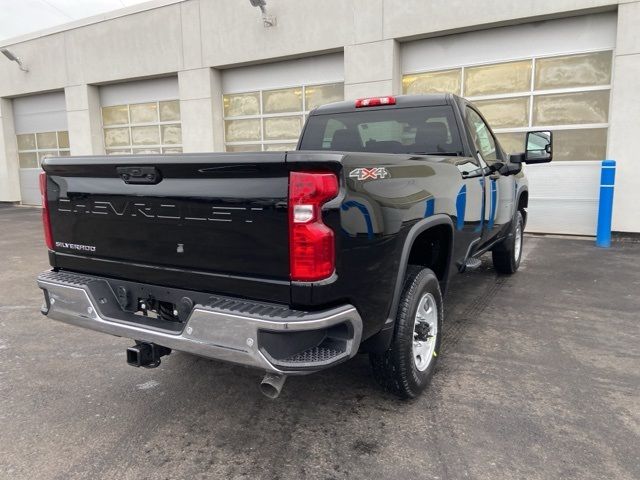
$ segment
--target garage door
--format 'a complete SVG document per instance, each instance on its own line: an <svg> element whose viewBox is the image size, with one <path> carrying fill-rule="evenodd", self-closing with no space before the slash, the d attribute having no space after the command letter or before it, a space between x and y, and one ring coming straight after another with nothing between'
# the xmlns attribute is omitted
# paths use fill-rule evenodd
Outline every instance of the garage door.
<svg viewBox="0 0 640 480"><path fill-rule="evenodd" d="M300 132L308 112L319 105L344 100L344 91L343 54L330 54L302 59L226 70L223 73L225 150L230 152L247 151L278 151L295 149Z"/></svg>
<svg viewBox="0 0 640 480"><path fill-rule="evenodd" d="M22 204L39 205L40 201L38 178L41 160L48 156L69 155L69 142L67 126L65 99L63 92L50 93L17 98L13 100L14 119L17 139L19 162L20 167L19 172Z"/></svg>
<svg viewBox="0 0 640 480"><path fill-rule="evenodd" d="M554 133L554 161L550 164L526 167L531 181L528 231L571 234L593 235L595 231L598 193L598 162L606 157L613 50L616 36L616 13L606 13L486 30L407 43L403 47L403 91L410 94L419 93L452 92L474 101L492 125L504 149L509 152L523 152L525 131L551 129Z"/></svg>

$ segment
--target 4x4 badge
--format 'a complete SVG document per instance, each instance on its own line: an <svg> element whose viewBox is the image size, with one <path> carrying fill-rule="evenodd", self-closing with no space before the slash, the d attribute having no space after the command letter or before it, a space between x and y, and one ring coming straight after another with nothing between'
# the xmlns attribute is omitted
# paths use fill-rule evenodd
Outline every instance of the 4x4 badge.
<svg viewBox="0 0 640 480"><path fill-rule="evenodd" d="M384 167L374 167L370 168L358 168L351 171L349 175L350 178L355 178L359 180L363 180L383 178L390 176L389 171Z"/></svg>

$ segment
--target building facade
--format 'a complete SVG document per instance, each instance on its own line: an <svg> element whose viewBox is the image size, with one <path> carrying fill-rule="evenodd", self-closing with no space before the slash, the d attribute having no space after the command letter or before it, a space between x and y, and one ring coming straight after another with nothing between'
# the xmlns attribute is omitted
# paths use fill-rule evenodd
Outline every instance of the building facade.
<svg viewBox="0 0 640 480"><path fill-rule="evenodd" d="M618 161L613 230L640 233L640 181L635 174L636 148L635 130L640 129L640 96L636 87L640 73L640 1L584 0L492 1L396 0L267 0L268 14L276 18L274 26L265 27L258 10L243 0L158 0L4 42L3 46L26 62L28 72L21 71L16 64L0 56L0 201L39 204L37 178L41 159L49 155L73 155L286 150L294 147L307 113L320 104L375 95L453 92L473 100L490 122L506 151L522 151L525 132L540 128L554 131L555 159L551 164L526 167L531 186L529 231L591 235L595 233L600 161L606 158Z"/></svg>

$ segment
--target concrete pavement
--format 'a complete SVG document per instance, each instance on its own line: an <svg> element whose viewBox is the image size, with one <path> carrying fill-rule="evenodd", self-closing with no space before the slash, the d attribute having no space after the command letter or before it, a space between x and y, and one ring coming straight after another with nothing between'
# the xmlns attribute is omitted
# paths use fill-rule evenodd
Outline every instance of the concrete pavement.
<svg viewBox="0 0 640 480"><path fill-rule="evenodd" d="M487 260L479 270L457 276L446 299L443 355L430 388L417 400L405 403L379 391L372 378L364 355L334 369L304 378L289 378L279 400L271 401L257 391L261 373L175 352L156 370L136 369L125 365L125 350L132 342L52 322L38 313L42 298L34 277L48 266L37 209L7 207L0 209L0 478L13 479L155 478L288 479L560 479L640 479L640 295L640 243L619 243L609 250L596 249L591 241L527 237L522 270L512 277L497 276Z"/></svg>

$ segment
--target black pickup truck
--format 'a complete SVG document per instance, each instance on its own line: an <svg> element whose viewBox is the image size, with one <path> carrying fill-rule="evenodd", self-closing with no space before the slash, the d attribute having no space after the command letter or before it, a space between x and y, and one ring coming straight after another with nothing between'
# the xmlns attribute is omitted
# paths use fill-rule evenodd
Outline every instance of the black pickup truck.
<svg viewBox="0 0 640 480"><path fill-rule="evenodd" d="M495 267L500 273L513 274L519 267L529 194L522 164L551 161L551 132L529 132L524 153L507 156L479 111L470 102L453 95L375 97L323 106L310 113L296 150L283 153L228 153L50 158L44 161L41 182L45 235L52 269L37 277L45 299L41 312L53 319L136 341L127 351L128 364L154 368L171 349L258 368L266 372L260 390L275 399L288 375L308 374L338 364L361 352L369 353L374 375L383 387L405 398L417 396L429 382L439 353L443 316L443 297L451 274L479 264L478 256L491 250Z"/></svg>

